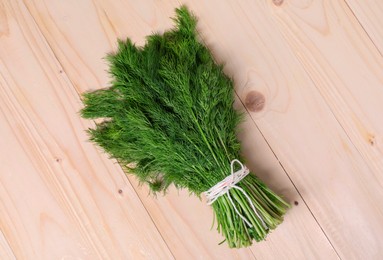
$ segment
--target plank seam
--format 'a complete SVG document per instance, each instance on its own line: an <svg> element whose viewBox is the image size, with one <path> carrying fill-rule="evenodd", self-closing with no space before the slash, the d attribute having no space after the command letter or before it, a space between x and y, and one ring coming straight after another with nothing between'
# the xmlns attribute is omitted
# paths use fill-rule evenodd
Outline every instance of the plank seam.
<svg viewBox="0 0 383 260"><path fill-rule="evenodd" d="M353 15L363 30L366 34L369 39L372 43L381 56L383 56L383 54L375 43L374 41L363 25L354 11L351 7L349 3L348 4L347 0L343 0L343 1L347 7Z"/></svg>
<svg viewBox="0 0 383 260"><path fill-rule="evenodd" d="M14 257L12 258L8 258L11 259L17 259L13 250L10 244L3 231L3 230L0 229L0 242L3 242L4 247L1 248L4 249L8 252L4 252L4 253L8 253L8 256ZM1 252L0 255L2 254Z"/></svg>

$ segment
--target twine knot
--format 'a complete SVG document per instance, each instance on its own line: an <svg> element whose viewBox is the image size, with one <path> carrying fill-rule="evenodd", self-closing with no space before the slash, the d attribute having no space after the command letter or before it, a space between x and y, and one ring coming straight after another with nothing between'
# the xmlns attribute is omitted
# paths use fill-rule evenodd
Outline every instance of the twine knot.
<svg viewBox="0 0 383 260"><path fill-rule="evenodd" d="M236 185L239 182L249 174L249 169L245 166L239 161L239 160L235 159L231 161L231 175L227 176L226 178L219 182L204 193L207 199L207 204L210 205L216 201L220 196L227 194L229 200L233 206L235 211L240 218L250 227L252 227L251 223L239 212L234 203L230 195L229 190L234 188L242 192L247 199L252 209L256 215L261 221L262 224L265 229L268 229L264 221L256 210L254 205L250 198L244 190L240 187ZM234 172L234 164L237 163L242 167L238 171Z"/></svg>

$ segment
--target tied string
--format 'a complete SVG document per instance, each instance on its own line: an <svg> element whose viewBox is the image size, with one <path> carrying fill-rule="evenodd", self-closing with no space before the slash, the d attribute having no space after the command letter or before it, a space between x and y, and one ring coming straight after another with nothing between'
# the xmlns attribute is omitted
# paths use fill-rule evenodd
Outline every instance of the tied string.
<svg viewBox="0 0 383 260"><path fill-rule="evenodd" d="M208 190L208 191L204 192L206 196L207 200L207 204L210 205L216 201L220 196L227 195L229 200L238 216L251 228L252 226L250 222L239 212L234 203L230 195L229 189L234 188L242 192L242 193L247 199L252 209L256 215L261 221L262 224L265 229L268 229L264 221L259 214L250 198L244 190L240 187L236 185L239 182L249 174L249 169L245 166L239 161L239 160L235 159L231 161L231 174ZM237 163L241 166L241 169L235 172L234 171L234 164Z"/></svg>

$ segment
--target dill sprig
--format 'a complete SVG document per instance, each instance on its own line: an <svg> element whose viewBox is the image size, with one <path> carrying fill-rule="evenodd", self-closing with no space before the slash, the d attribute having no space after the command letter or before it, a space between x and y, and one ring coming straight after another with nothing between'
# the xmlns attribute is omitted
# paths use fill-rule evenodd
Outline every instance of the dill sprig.
<svg viewBox="0 0 383 260"><path fill-rule="evenodd" d="M118 42L118 52L106 56L110 66L109 72L112 78L111 87L83 94L85 107L81 112L83 117L91 119L102 118L103 122L97 124L95 129L89 129L91 139L117 160L126 172L136 175L141 183L147 183L153 192L165 191L172 183L178 188L185 188L199 197L203 193L230 174L230 162L234 159L243 160L240 154L240 144L236 137L236 128L241 119L241 115L233 109L234 98L233 81L224 74L222 65L216 64L209 50L198 41L196 31L196 18L183 6L176 10L175 28L162 34L148 35L146 44L142 47L138 47L129 40ZM247 193L262 219L253 211L243 193L234 188L229 191L238 211L251 223L251 228L238 216L227 196L221 196L212 205L217 224L217 230L223 234L230 247L241 247L251 245L253 240L259 241L264 239L269 231L281 223L288 204L270 190L254 175L250 174L237 184Z"/></svg>

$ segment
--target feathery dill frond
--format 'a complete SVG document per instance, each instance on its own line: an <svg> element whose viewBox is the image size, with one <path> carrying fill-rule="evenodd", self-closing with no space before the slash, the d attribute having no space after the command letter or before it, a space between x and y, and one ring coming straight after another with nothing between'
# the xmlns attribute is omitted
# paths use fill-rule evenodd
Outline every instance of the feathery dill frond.
<svg viewBox="0 0 383 260"><path fill-rule="evenodd" d="M148 36L146 44L142 47L135 46L130 39L119 41L117 52L106 56L110 65L109 72L112 77L111 88L85 93L83 101L85 106L81 113L84 118L108 118L103 123L97 124L96 128L88 131L92 140L119 162L127 172L135 174L141 182L148 183L153 192L164 191L172 184L179 188L185 188L198 196L230 174L230 162L236 158L240 159L240 145L236 137L236 128L242 117L233 108L234 98L233 81L223 73L223 67L215 63L208 49L197 40L196 31L197 19L184 6L176 10L175 28L161 35L155 34ZM252 174L237 184L248 193L267 227L262 226L262 221L250 209L246 198L234 188L230 193L242 215L246 216L253 226L249 228L238 216L226 196L222 196L212 205L218 222L218 230L222 232L231 247L249 246L254 238L258 241L264 239L269 230L275 228L281 221L288 205ZM133 162L135 167L126 167Z"/></svg>

